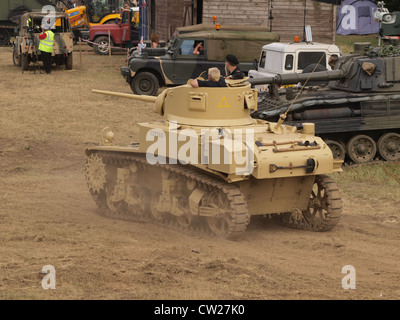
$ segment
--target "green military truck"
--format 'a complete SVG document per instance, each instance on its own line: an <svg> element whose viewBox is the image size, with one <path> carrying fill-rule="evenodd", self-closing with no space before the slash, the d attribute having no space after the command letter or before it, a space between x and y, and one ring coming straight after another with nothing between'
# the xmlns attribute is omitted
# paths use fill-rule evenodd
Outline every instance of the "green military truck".
<svg viewBox="0 0 400 320"><path fill-rule="evenodd" d="M2 0L0 3L0 46L9 45L12 38L16 36L16 30L19 24L21 15L27 12L35 10L42 10L43 7L48 6L56 6L57 3L63 1L49 0Z"/></svg>
<svg viewBox="0 0 400 320"><path fill-rule="evenodd" d="M133 92L140 95L156 95L158 90L162 86L168 86L181 85L187 83L188 79L193 79L199 77L207 78L207 70L211 67L218 67L224 77L228 74L225 68L225 58L228 53L236 55L240 63L239 67L246 75L253 66L253 59L258 58L261 48L266 44L279 41L278 34L270 32L267 27L237 26L223 26L220 30L216 30L215 25L202 25L178 28L174 35L169 41L167 48L146 48L134 51L127 60L127 65L121 68L121 74L130 85ZM204 51L198 55L192 53L199 42L203 43Z"/></svg>

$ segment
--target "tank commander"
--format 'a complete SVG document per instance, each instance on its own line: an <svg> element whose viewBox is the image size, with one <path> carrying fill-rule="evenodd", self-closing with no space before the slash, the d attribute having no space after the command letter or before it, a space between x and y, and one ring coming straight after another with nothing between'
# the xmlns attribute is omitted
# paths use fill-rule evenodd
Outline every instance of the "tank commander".
<svg viewBox="0 0 400 320"><path fill-rule="evenodd" d="M244 78L244 73L240 70L238 66L239 64L237 57L231 54L228 54L226 57L225 66L229 73L229 75L225 78L235 80Z"/></svg>
<svg viewBox="0 0 400 320"><path fill-rule="evenodd" d="M219 69L215 67L208 69L208 80L203 80L193 79L190 83L191 86L195 88L200 87L226 87L225 79L221 76Z"/></svg>

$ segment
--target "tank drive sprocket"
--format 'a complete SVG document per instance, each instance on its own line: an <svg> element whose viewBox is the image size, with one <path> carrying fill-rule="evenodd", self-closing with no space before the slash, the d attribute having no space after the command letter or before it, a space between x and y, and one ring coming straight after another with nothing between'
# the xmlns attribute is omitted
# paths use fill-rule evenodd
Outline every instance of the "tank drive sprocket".
<svg viewBox="0 0 400 320"><path fill-rule="evenodd" d="M88 157L85 167L85 175L86 179L90 192L95 193L99 193L104 186L106 181L106 174L105 165L101 158L97 154L93 154Z"/></svg>

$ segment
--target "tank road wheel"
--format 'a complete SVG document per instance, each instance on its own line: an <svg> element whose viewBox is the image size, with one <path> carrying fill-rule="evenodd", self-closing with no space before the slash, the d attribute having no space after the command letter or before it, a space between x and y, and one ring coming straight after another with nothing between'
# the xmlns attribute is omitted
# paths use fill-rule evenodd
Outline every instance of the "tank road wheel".
<svg viewBox="0 0 400 320"><path fill-rule="evenodd" d="M331 140L327 140L324 142L328 145L332 152L334 160L335 159L344 160L346 153L345 148L342 143L337 141Z"/></svg>
<svg viewBox="0 0 400 320"><path fill-rule="evenodd" d="M244 232L249 221L247 206L243 196L238 188L234 187L229 188L220 188L212 190L207 194L201 204L200 215L202 215L202 210L205 210L212 214L212 216L206 216L206 221L210 229L215 235L234 240Z"/></svg>
<svg viewBox="0 0 400 320"><path fill-rule="evenodd" d="M178 201L178 208L184 212L182 215L178 216L176 216L176 220L179 226L180 226L186 229L191 224L193 216L191 215L189 207L188 199L186 198L181 197Z"/></svg>
<svg viewBox="0 0 400 320"><path fill-rule="evenodd" d="M114 196L115 184L113 183L108 184L105 189L106 195L106 199L108 208L112 214L115 214L119 212L121 208L122 204L122 202L121 201L117 202L113 201Z"/></svg>
<svg viewBox="0 0 400 320"><path fill-rule="evenodd" d="M208 206L214 209L217 214L217 217L207 217L206 219L209 226L212 232L218 235L226 236L229 232L230 226L232 224L231 219L229 213L229 204L227 199L225 195L218 190L211 193L207 200Z"/></svg>
<svg viewBox="0 0 400 320"><path fill-rule="evenodd" d="M340 218L342 210L342 203L338 188L334 180L327 176L321 175L322 176L317 176L313 186L307 211L303 212L303 215L312 231L327 231L336 226Z"/></svg>
<svg viewBox="0 0 400 320"><path fill-rule="evenodd" d="M386 133L380 137L377 144L379 153L382 158L387 161L392 161L399 160L400 158L400 135L396 133Z"/></svg>
<svg viewBox="0 0 400 320"><path fill-rule="evenodd" d="M110 40L110 46L109 44L109 40L107 36L103 36L96 38L94 41L95 44L93 46L95 53L101 55L108 55L109 53L109 47L113 46L113 42L114 41Z"/></svg>
<svg viewBox="0 0 400 320"><path fill-rule="evenodd" d="M374 159L377 149L375 141L370 137L366 135L357 135L350 139L347 144L347 153L351 160L357 163L365 163L370 161Z"/></svg>
<svg viewBox="0 0 400 320"><path fill-rule="evenodd" d="M159 205L161 193L160 192L156 192L158 193L154 194L151 200L151 206L150 210L152 218L157 221L162 221L164 215L162 211L160 210Z"/></svg>
<svg viewBox="0 0 400 320"><path fill-rule="evenodd" d="M159 87L159 83L157 77L153 74L149 72L141 72L134 77L131 83L131 88L134 93L138 95L149 95L154 96L157 94Z"/></svg>
<svg viewBox="0 0 400 320"><path fill-rule="evenodd" d="M140 219L145 217L147 213L148 209L149 201L147 194L141 187L137 186L132 186L130 189L130 197L136 200L134 204L133 203L131 204L127 203L127 213L134 218L138 218Z"/></svg>

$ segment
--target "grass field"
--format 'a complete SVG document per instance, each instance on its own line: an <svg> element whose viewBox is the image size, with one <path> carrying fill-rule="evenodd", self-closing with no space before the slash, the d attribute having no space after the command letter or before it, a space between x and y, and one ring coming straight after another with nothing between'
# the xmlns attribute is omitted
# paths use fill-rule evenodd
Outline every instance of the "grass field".
<svg viewBox="0 0 400 320"><path fill-rule="evenodd" d="M343 54L346 54L352 52L354 47L354 43L367 42L371 43L372 46L377 46L378 44L378 37L375 33L371 35L349 35L345 36L341 35L336 35L336 43L342 51Z"/></svg>

